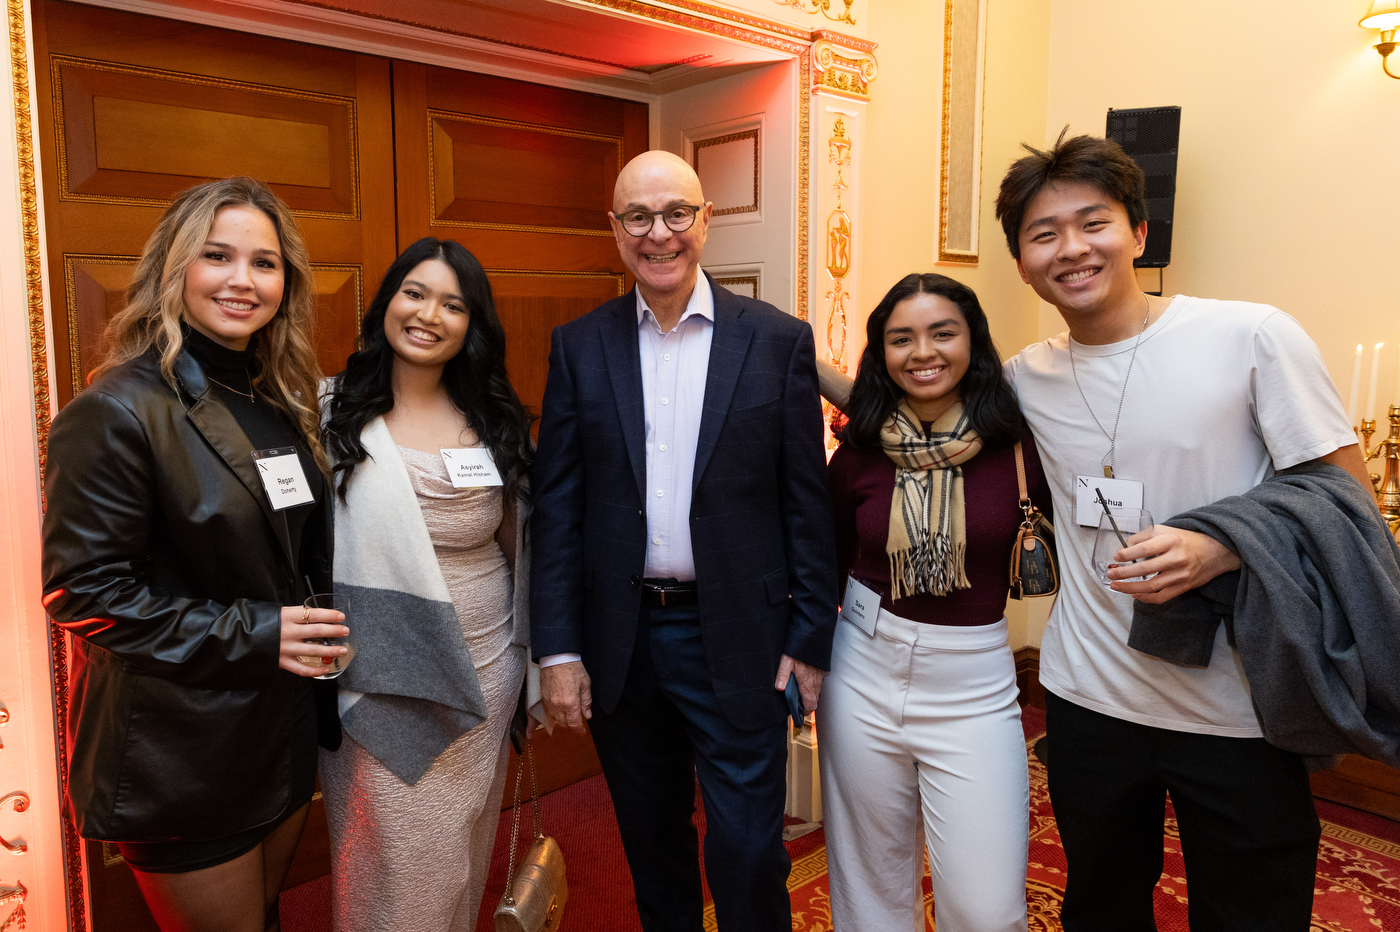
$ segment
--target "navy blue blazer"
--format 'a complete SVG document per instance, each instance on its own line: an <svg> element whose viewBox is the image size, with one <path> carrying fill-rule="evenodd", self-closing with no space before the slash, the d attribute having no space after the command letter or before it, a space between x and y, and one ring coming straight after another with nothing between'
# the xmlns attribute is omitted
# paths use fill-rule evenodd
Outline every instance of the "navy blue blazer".
<svg viewBox="0 0 1400 932"><path fill-rule="evenodd" d="M763 302L735 295L711 281L715 318L694 473L690 522L704 646L715 694L728 721L742 730L770 727L784 715L785 703L773 686L781 654L827 670L837 612L834 526L828 486L813 336L809 325ZM639 618L647 532L643 493L646 475L644 414L635 291L554 329L532 483L531 645L534 656L579 652L592 681L594 703L607 713L615 709L627 677Z"/></svg>

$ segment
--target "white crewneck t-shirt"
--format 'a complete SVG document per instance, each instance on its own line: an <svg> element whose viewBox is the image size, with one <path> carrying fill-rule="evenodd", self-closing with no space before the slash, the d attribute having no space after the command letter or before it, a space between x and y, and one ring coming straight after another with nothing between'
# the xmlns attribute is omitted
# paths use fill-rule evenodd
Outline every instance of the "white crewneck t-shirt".
<svg viewBox="0 0 1400 932"><path fill-rule="evenodd" d="M1041 647L1040 678L1046 689L1075 704L1121 719L1165 729L1237 737L1261 737L1240 663L1221 626L1208 668L1180 667L1127 647L1134 600L1099 584L1090 563L1095 530L1075 524L1074 476L1100 476L1109 441L1086 409L1086 401L1110 433L1121 395L1124 403L1116 441L1115 476L1145 483L1145 507L1159 523L1188 510L1249 490L1275 472L1357 442L1317 347L1293 318L1271 306L1177 296L1158 320L1143 333L1125 396L1122 391L1135 339L1095 347L1072 343L1082 398L1071 373L1068 332L1027 348L1005 365L1037 444L1053 497L1061 585Z"/></svg>

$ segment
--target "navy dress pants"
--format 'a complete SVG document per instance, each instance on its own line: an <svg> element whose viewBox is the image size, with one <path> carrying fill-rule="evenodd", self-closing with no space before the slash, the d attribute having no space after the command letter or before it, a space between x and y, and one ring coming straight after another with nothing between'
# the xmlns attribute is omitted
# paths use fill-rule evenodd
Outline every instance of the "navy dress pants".
<svg viewBox="0 0 1400 932"><path fill-rule="evenodd" d="M695 606L643 609L628 677L619 704L610 715L595 709L590 726L612 799L633 881L641 924L645 932L701 932L703 910L697 832L693 822L696 778L698 774L706 817L705 870L721 932L790 932L792 925L786 882L792 865L782 840L786 766L786 718L758 731L739 731L726 720L714 695Z"/></svg>
<svg viewBox="0 0 1400 932"><path fill-rule="evenodd" d="M1257 739L1177 732L1124 721L1084 708L1047 691L1048 778L1050 797L1068 862L1067 885L1060 918L1065 932L1154 932L1153 889L1163 870L1163 830L1166 798L1169 793L1176 813L1187 884L1190 932L1307 932L1310 928L1320 826L1302 758Z"/></svg>

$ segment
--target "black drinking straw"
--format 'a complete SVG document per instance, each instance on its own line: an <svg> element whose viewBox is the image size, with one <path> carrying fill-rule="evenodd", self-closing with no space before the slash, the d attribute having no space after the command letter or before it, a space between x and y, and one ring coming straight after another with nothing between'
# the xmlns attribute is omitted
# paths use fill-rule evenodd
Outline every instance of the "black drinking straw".
<svg viewBox="0 0 1400 932"><path fill-rule="evenodd" d="M1108 516L1114 532L1121 546L1126 549L1128 544L1117 524L1115 519L1107 505L1105 497L1100 488L1096 487L1095 490L1098 495L1098 501L1103 509L1105 514Z"/></svg>

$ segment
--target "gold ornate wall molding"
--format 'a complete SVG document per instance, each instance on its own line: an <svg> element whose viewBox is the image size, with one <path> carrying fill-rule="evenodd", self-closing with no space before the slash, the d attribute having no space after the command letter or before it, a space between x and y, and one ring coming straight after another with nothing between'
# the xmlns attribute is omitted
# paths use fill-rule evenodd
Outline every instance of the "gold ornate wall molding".
<svg viewBox="0 0 1400 932"><path fill-rule="evenodd" d="M41 491L51 413L38 207L38 201L30 102L28 48L25 30L25 10L23 0L7 0L7 17L16 137L16 153L21 191L21 219L24 248L25 283L29 320L30 347L36 423L38 436Z"/></svg>
<svg viewBox="0 0 1400 932"><path fill-rule="evenodd" d="M979 260L980 183L986 16L986 0L945 0L940 172L940 199L937 261L962 264L976 264Z"/></svg>
<svg viewBox="0 0 1400 932"><path fill-rule="evenodd" d="M873 52L874 44L821 29L817 34L811 49L813 90L820 90L862 101L869 101L869 86L877 76L878 64Z"/></svg>

